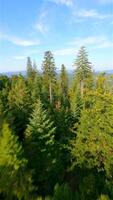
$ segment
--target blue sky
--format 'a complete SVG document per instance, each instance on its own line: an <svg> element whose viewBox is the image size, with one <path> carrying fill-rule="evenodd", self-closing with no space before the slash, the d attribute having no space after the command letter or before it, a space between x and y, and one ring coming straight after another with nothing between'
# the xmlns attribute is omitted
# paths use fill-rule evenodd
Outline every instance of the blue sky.
<svg viewBox="0 0 113 200"><path fill-rule="evenodd" d="M89 54L89 59L92 63L94 69L98 70L113 69L113 0L9 0L0 0L0 72L25 70L26 66L26 57L30 56L34 62L35 60L39 69L43 59L44 52L47 50L51 50L53 53L55 58L56 66L58 70L63 62L68 69L74 69L73 64L80 46L85 45Z"/></svg>

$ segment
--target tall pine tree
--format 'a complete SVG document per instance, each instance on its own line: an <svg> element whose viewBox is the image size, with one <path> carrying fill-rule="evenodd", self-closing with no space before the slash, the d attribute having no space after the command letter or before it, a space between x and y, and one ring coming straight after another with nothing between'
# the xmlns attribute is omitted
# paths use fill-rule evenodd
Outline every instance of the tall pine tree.
<svg viewBox="0 0 113 200"><path fill-rule="evenodd" d="M78 81L81 92L81 96L83 96L85 85L87 83L87 79L90 79L88 80L92 81L92 68L91 64L88 59L88 55L84 46L82 46L79 51L78 56L77 54L77 58L74 64L76 67L75 75L75 79L79 80ZM88 83L86 87L89 86L89 83Z"/></svg>
<svg viewBox="0 0 113 200"><path fill-rule="evenodd" d="M44 55L44 59L42 64L43 80L44 94L46 91L46 93L49 98L51 104L53 102L54 90L56 79L56 71L55 64L53 56L54 55L50 52L52 51L46 51Z"/></svg>

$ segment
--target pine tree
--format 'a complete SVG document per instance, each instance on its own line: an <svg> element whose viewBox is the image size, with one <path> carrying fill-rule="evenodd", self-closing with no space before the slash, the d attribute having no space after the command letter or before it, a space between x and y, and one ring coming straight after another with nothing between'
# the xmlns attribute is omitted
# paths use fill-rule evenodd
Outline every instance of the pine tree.
<svg viewBox="0 0 113 200"><path fill-rule="evenodd" d="M35 62L33 63L32 72L27 81L29 90L29 92L31 99L33 105L37 100L39 98L41 98L42 90L42 78L38 70L37 71L37 66Z"/></svg>
<svg viewBox="0 0 113 200"><path fill-rule="evenodd" d="M46 51L44 55L44 60L42 65L43 79L44 92L46 92L49 97L50 102L52 103L53 100L54 88L56 80L56 71L55 64L53 56L54 55L50 52L52 51Z"/></svg>
<svg viewBox="0 0 113 200"><path fill-rule="evenodd" d="M30 77L32 73L32 65L31 58L29 56L27 59L27 77Z"/></svg>
<svg viewBox="0 0 113 200"><path fill-rule="evenodd" d="M59 91L60 94L59 95L61 100L61 104L64 106L67 106L69 104L68 99L68 74L67 74L65 66L62 64L61 69L59 81L59 87L60 93Z"/></svg>
<svg viewBox="0 0 113 200"><path fill-rule="evenodd" d="M62 90L62 92L63 92L65 96L67 96L68 86L68 77L65 66L62 64L61 69L60 78L60 82Z"/></svg>
<svg viewBox="0 0 113 200"><path fill-rule="evenodd" d="M24 78L21 76L17 76L12 78L11 89L9 92L8 97L8 105L9 107L7 111L7 115L8 121L10 124L15 133L19 136L20 140L23 140L24 134L24 133L30 112L31 112L30 97Z"/></svg>
<svg viewBox="0 0 113 200"><path fill-rule="evenodd" d="M90 92L87 98L87 107L83 109L80 122L79 128L78 128L76 141L73 142L74 148L73 146L72 153L75 159L75 165L77 165L81 167L85 167L91 169L95 168L98 172L104 172L105 175L106 173L106 177L112 177L113 173L113 158L112 154L113 148L113 128L112 124L113 114L113 97L110 93L109 91L102 93L102 92L98 90L98 87L97 90Z"/></svg>
<svg viewBox="0 0 113 200"><path fill-rule="evenodd" d="M83 96L85 84L85 82L87 79L91 79L92 82L92 70L91 63L89 62L87 53L85 47L81 47L81 49L80 49L76 60L74 65L77 67L75 73L75 77L78 81L80 87L81 93L82 97Z"/></svg>
<svg viewBox="0 0 113 200"><path fill-rule="evenodd" d="M27 74L28 82L31 84L34 80L35 77L38 72L37 70L37 66L35 61L33 62L33 66L30 59L28 56L27 67Z"/></svg>
<svg viewBox="0 0 113 200"><path fill-rule="evenodd" d="M0 193L2 193L6 198L7 199L13 199L14 196L18 198L19 200L23 199L23 198L27 200L28 199L30 190L32 190L31 178L30 174L28 174L26 170L27 165L27 161L23 156L23 152L22 148L18 142L18 141L17 137L13 134L12 133L7 124L4 124L2 129L0 132Z"/></svg>
<svg viewBox="0 0 113 200"><path fill-rule="evenodd" d="M7 98L10 88L10 78L9 78L6 76L0 76L0 116L2 119L6 117L5 116L8 106L8 98Z"/></svg>
<svg viewBox="0 0 113 200"><path fill-rule="evenodd" d="M31 97L31 100L32 104L36 101L37 97L40 98L41 92L41 77L37 69L37 66L34 60L33 66L30 59L28 56L27 65L27 85L30 97Z"/></svg>
<svg viewBox="0 0 113 200"><path fill-rule="evenodd" d="M83 108L83 98L82 100L80 89L77 90L76 88L76 90L73 95L73 97L72 95L70 101L71 107L71 111L73 115L73 120L74 118L75 123L79 123L80 117L81 117L81 113Z"/></svg>
<svg viewBox="0 0 113 200"><path fill-rule="evenodd" d="M28 154L30 168L34 170L34 178L35 184L37 184L40 189L41 186L44 190L45 185L45 181L47 178L49 174L49 168L51 168L52 162L52 151L54 143L54 139L55 129L52 122L51 121L48 116L46 110L43 110L42 104L41 103L39 99L36 104L33 112L30 119L29 124L26 130L26 150L27 156Z"/></svg>
<svg viewBox="0 0 113 200"><path fill-rule="evenodd" d="M33 82L32 83L31 90L30 94L31 92L31 97L32 103L34 103L38 100L37 99L41 98L42 94L42 80L41 76L37 71L37 73L34 78Z"/></svg>

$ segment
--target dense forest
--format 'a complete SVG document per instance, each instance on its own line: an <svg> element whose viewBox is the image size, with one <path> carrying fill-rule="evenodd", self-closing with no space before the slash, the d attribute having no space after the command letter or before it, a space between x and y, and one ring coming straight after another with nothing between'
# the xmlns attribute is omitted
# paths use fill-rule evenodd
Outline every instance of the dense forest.
<svg viewBox="0 0 113 200"><path fill-rule="evenodd" d="M59 75L57 72L53 55L51 51L46 51L42 62L41 73L38 69L36 63L32 63L31 58L27 57L26 75L24 76L21 74L9 77L5 75L0 75L0 199L3 200L113 200L113 77L104 73L100 74L95 74L93 70L92 65L89 60L85 47L81 47L74 61L75 70L73 74L73 79L70 83L67 70L63 63Z"/></svg>

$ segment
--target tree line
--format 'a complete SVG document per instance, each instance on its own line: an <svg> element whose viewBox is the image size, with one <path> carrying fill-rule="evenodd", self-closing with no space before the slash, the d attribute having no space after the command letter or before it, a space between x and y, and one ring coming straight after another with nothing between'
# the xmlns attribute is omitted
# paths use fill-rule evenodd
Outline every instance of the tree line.
<svg viewBox="0 0 113 200"><path fill-rule="evenodd" d="M69 82L69 76L64 64L62 64L59 75L57 75L54 57L51 51L45 51L41 72L38 71L36 63L32 63L31 58L27 57L26 77L21 74L10 77L3 75L0 76L0 199L5 200L93 200L113 200L113 76L108 76L104 73L100 74L95 74L93 70L92 65L89 61L88 55L85 47L81 47L74 62L75 68L71 85Z"/></svg>

